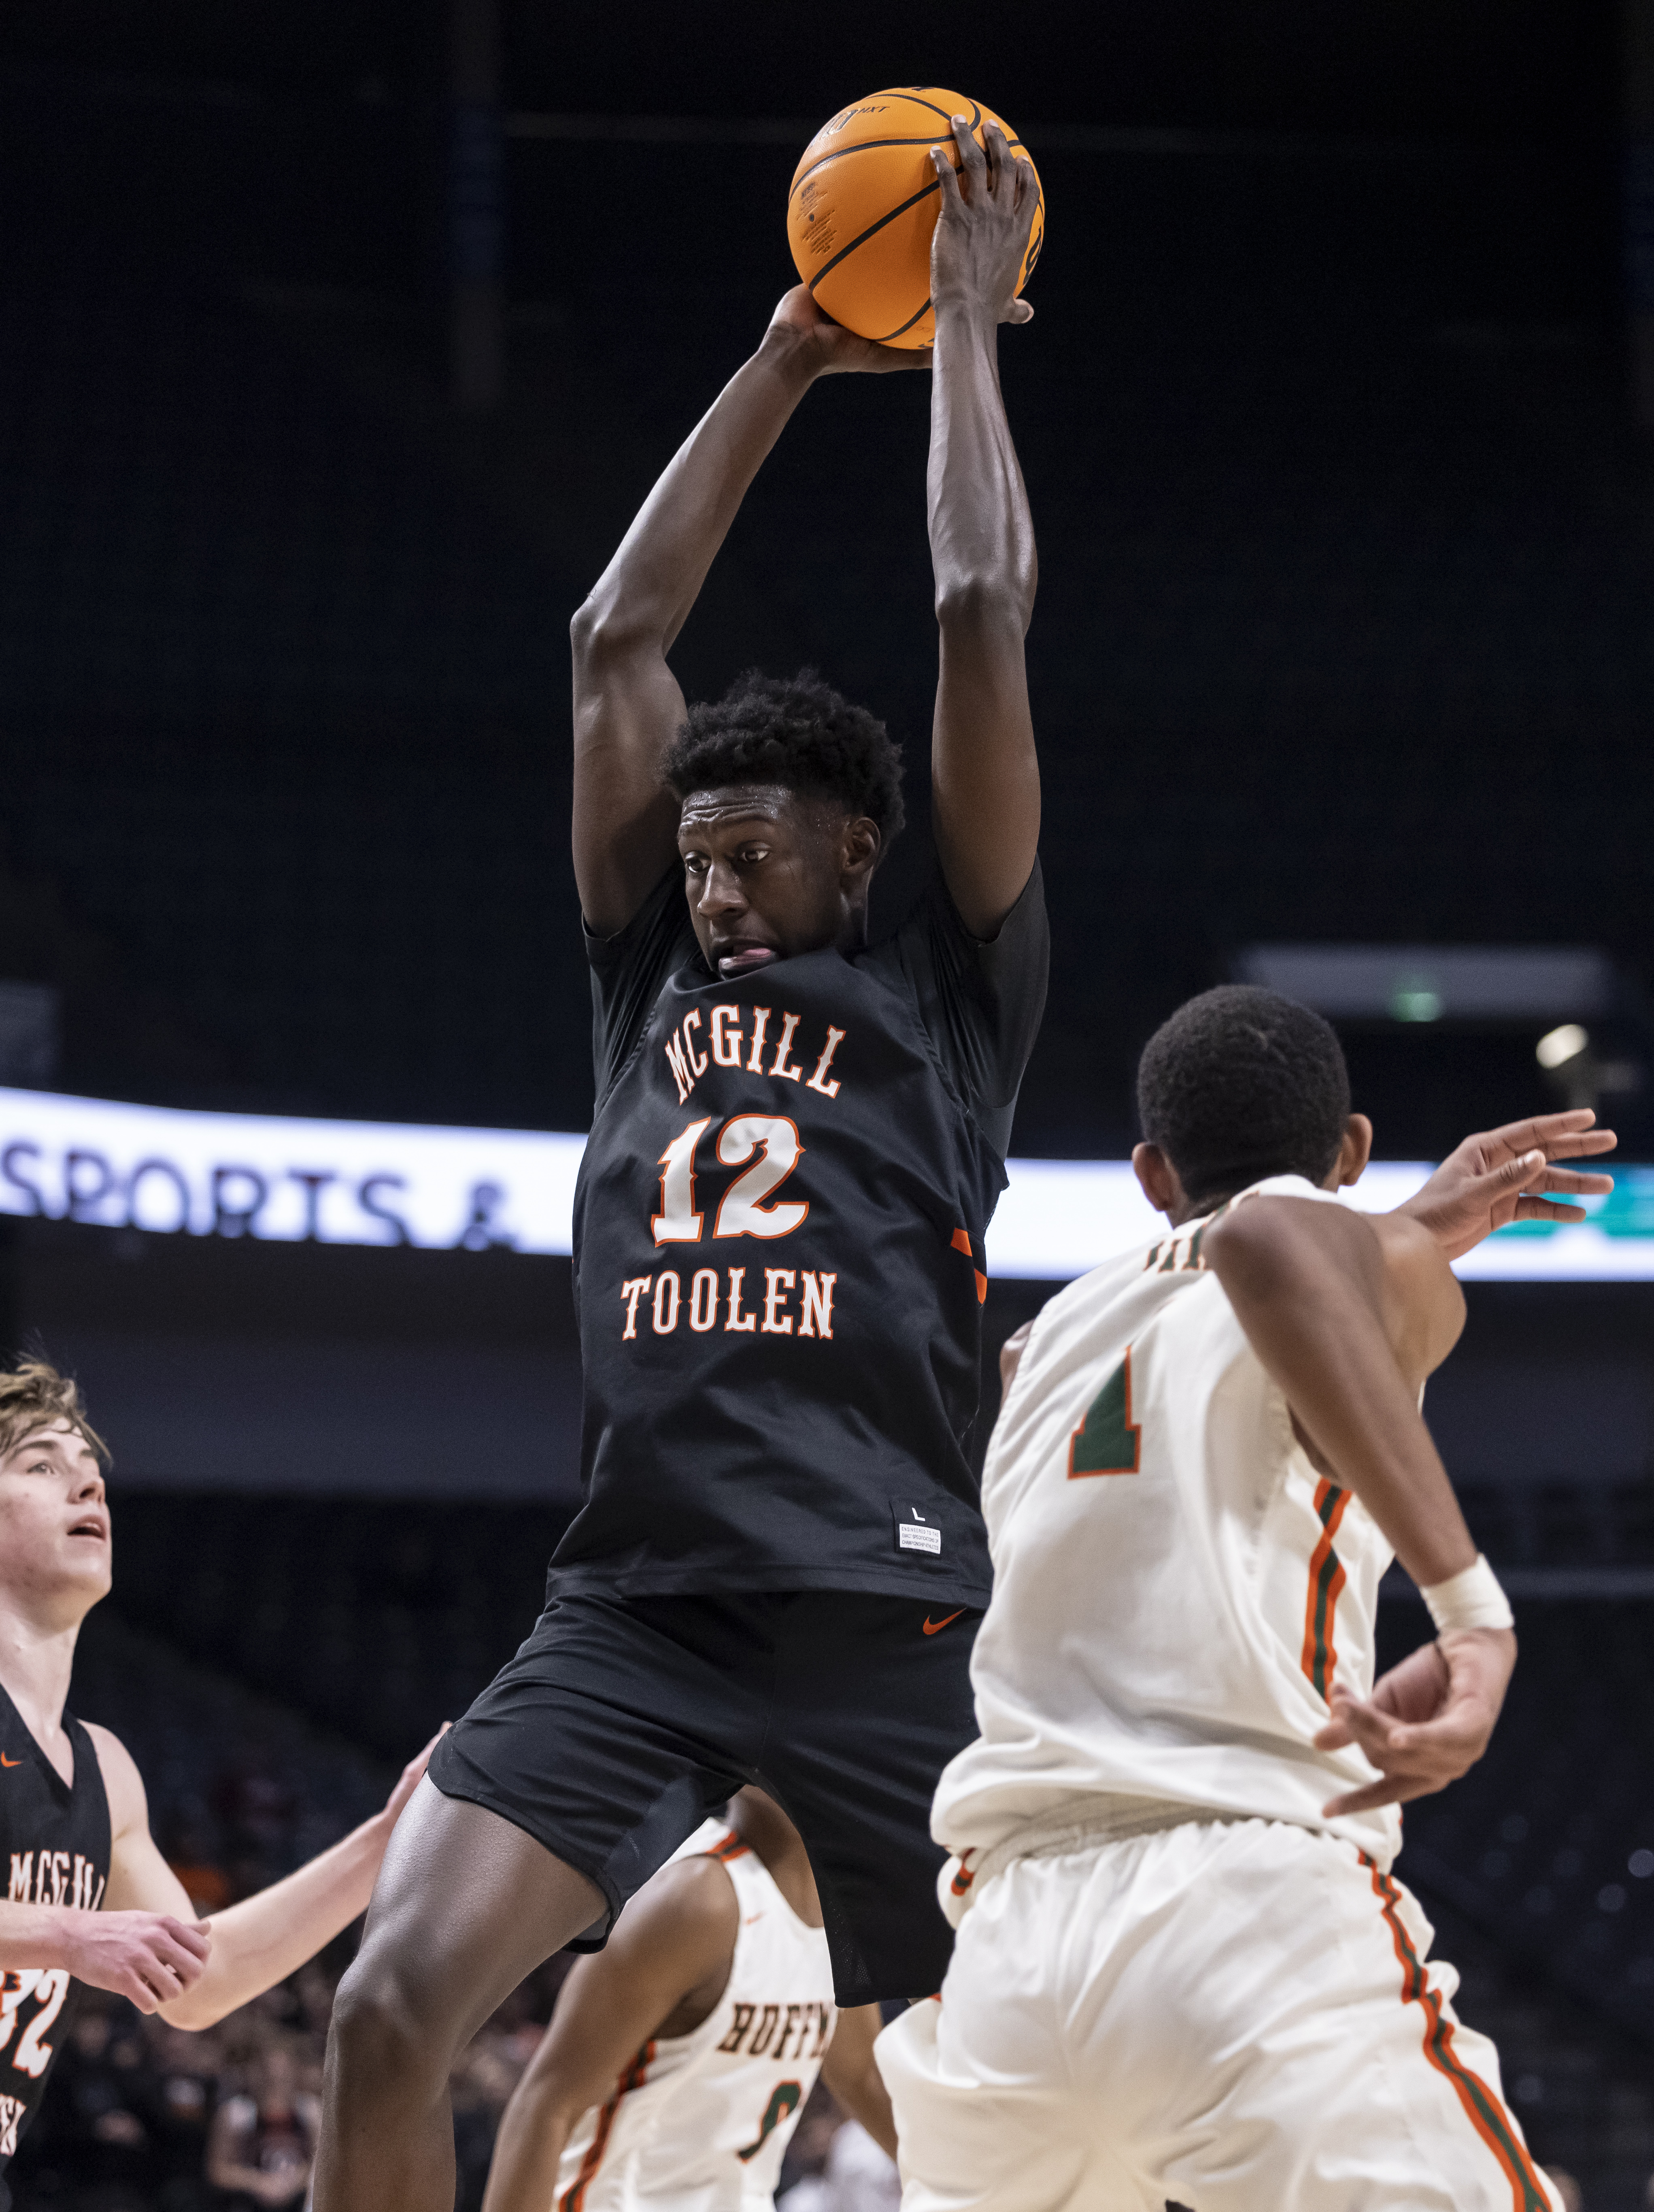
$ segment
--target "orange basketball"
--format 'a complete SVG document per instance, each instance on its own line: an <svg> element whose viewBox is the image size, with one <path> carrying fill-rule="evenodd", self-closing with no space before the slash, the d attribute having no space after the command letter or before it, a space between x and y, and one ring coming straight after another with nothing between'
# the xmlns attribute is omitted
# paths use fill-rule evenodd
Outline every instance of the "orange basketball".
<svg viewBox="0 0 1654 2212"><path fill-rule="evenodd" d="M933 86L913 86L879 92L840 111L812 138L795 171L787 203L788 236L795 264L818 305L836 321L863 337L903 349L925 348L933 342L934 320L930 297L930 253L941 187L929 155L933 144L947 144L956 169L959 161L951 127L953 115L969 116L978 143L986 121L999 124L1014 155L1030 158L1010 126L980 103ZM1043 243L1044 211L1042 189L1017 289L1020 294L1032 271Z"/></svg>

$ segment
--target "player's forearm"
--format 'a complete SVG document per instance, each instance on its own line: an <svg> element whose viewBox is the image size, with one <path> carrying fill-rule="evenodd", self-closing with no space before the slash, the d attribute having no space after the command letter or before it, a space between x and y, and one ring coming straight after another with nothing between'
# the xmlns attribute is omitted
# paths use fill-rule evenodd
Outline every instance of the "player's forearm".
<svg viewBox="0 0 1654 2212"><path fill-rule="evenodd" d="M997 324L980 303L944 302L938 309L933 368L932 429L927 484L929 525L938 619L946 634L952 631L996 633L1010 627L1019 641L1031 618L1038 573L1031 513L1000 392L997 362Z"/></svg>
<svg viewBox="0 0 1654 2212"><path fill-rule="evenodd" d="M538 2082L531 2070L518 2085L502 2117L490 2164L482 2212L546 2212L552 2204L563 2147L583 2106L572 2110L553 2084Z"/></svg>
<svg viewBox="0 0 1654 2212"><path fill-rule="evenodd" d="M795 333L772 330L720 395L657 482L616 554L575 618L574 629L577 681L582 664L641 646L666 650L685 619L751 483L812 380Z"/></svg>
<svg viewBox="0 0 1654 2212"><path fill-rule="evenodd" d="M1371 1238L1365 1224L1335 1224L1341 1251L1319 1238L1238 1233L1209 1241L1207 1253L1259 1358L1344 1486L1361 1499L1409 1574L1421 1585L1441 1582L1474 1563L1476 1553L1450 1482L1383 1331L1373 1280L1363 1279L1351 1231Z"/></svg>
<svg viewBox="0 0 1654 2212"><path fill-rule="evenodd" d="M194 2031L208 2027L295 1971L367 1909L391 1829L391 1822L380 1814L289 1876L211 1918L211 1956L199 1979L184 1995L161 2009L170 2025Z"/></svg>
<svg viewBox="0 0 1654 2212"><path fill-rule="evenodd" d="M0 1902L0 1970L65 1968L74 1972L78 1924L92 1917L79 1908Z"/></svg>

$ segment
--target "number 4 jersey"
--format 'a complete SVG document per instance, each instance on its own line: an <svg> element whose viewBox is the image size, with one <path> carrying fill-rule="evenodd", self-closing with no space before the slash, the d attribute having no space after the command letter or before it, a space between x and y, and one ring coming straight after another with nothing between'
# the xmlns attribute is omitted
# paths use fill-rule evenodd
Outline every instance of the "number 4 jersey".
<svg viewBox="0 0 1654 2212"><path fill-rule="evenodd" d="M1287 1401L1263 1369L1201 1249L1213 1214L1086 1274L1049 1302L1035 1322L989 1446L982 1489L996 1580L970 1669L981 1736L945 1769L934 1802L933 1836L967 1863L951 1881L950 1917L993 1863L1076 1834L1128 1834L1192 1813L1286 1821L1332 1831L1388 1867L1401 1838L1394 1806L1328 1820L1323 1805L1376 1778L1359 1750L1317 1751L1335 1678L1365 1697L1372 1683L1377 1587L1392 1553L1358 1499L1317 1473L1296 1437ZM1274 1194L1336 1203L1301 1176L1270 1177L1230 1203Z"/></svg>
<svg viewBox="0 0 1654 2212"><path fill-rule="evenodd" d="M64 1783L4 1692L0 1690L0 1869L9 1870L8 1901L98 1909L110 1870L111 1831L107 1801L94 1747L83 1726L66 1714L63 1722L74 1751L74 1786ZM51 2066L67 2033L76 1986L62 1968L0 1969L0 2177L17 2148L19 2136L42 2101ZM0 2209L11 2202L3 2179L0 2178Z"/></svg>
<svg viewBox="0 0 1654 2212"><path fill-rule="evenodd" d="M559 2212L769 2212L785 2148L819 2071L836 2020L826 1934L797 1918L758 1856L721 1821L708 1821L673 1854L674 1860L707 1855L721 1861L733 1886L740 1917L727 1984L707 2019L684 2037L647 2042L623 2070L605 2103L584 2115L564 2148L553 2203Z"/></svg>
<svg viewBox="0 0 1654 2212"><path fill-rule="evenodd" d="M575 1204L575 1251L585 1383L584 1504L552 1563L557 1583L596 1579L623 1594L835 1588L980 1604L989 1580L971 1452L978 1402L985 1231L1001 1188L1014 1099L1043 1010L1049 942L1037 869L993 943L970 939L939 879L894 938L847 957L832 949L791 957L725 983L702 962L677 867L623 933L587 944L593 973L598 1101Z"/></svg>

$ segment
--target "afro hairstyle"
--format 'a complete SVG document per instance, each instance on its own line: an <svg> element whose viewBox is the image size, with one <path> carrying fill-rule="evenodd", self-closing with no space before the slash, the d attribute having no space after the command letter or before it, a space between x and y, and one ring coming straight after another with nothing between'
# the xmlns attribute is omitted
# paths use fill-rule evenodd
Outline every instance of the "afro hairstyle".
<svg viewBox="0 0 1654 2212"><path fill-rule="evenodd" d="M1317 1012L1274 993L1251 986L1223 986L1185 1002L1154 1034L1142 1053L1137 1076L1138 1111L1144 1138L1159 1148L1175 1170L1191 1203L1216 1202L1270 1175L1297 1173L1319 1187L1336 1160L1350 1109L1350 1087L1342 1048L1331 1027Z"/></svg>
<svg viewBox="0 0 1654 2212"><path fill-rule="evenodd" d="M811 668L789 679L768 678L755 669L743 673L718 702L696 703L662 758L663 781L681 799L693 792L754 783L778 784L804 795L828 798L876 823L885 849L904 825L901 750L871 712L850 703Z"/></svg>

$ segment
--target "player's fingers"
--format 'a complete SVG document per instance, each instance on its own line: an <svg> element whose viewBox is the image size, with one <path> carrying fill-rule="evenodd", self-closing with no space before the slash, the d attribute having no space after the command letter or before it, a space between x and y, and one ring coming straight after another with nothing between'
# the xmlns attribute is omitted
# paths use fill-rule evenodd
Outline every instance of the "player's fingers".
<svg viewBox="0 0 1654 2212"><path fill-rule="evenodd" d="M1593 1108L1578 1108L1506 1124L1471 1141L1503 1152L1524 1152L1537 1146L1542 1149L1570 1137L1576 1137L1591 1129L1596 1119Z"/></svg>
<svg viewBox="0 0 1654 2212"><path fill-rule="evenodd" d="M1348 1747L1355 1740L1351 1731L1342 1720L1335 1717L1316 1733L1312 1739L1313 1745L1317 1750L1330 1751Z"/></svg>
<svg viewBox="0 0 1654 2212"><path fill-rule="evenodd" d="M1614 1150L1618 1143L1617 1132L1604 1128L1593 1128L1574 1135L1562 1135L1548 1141L1542 1146L1552 1160L1596 1156Z"/></svg>
<svg viewBox="0 0 1654 2212"><path fill-rule="evenodd" d="M136 1971L129 1970L118 1978L122 1985L119 1994L125 1995L143 2014L152 2014L158 2008L156 2000L149 1985Z"/></svg>
<svg viewBox="0 0 1654 2212"><path fill-rule="evenodd" d="M210 1922L185 1923L169 1915L163 1917L161 1924L167 1937L187 1952L192 1953L204 1962L209 1955L210 1949Z"/></svg>
<svg viewBox="0 0 1654 2212"><path fill-rule="evenodd" d="M205 1959L157 1936L151 1944L151 1955L157 1971L172 1975L179 1987L189 1986L204 1972Z"/></svg>
<svg viewBox="0 0 1654 2212"><path fill-rule="evenodd" d="M1002 130L993 121L985 119L982 127L982 137L989 189L996 193L1001 185L1008 182L1015 191L1015 162L1009 154L1008 147Z"/></svg>
<svg viewBox="0 0 1654 2212"><path fill-rule="evenodd" d="M1614 1179L1610 1174L1583 1172L1549 1165L1542 1176L1535 1179L1532 1188L1540 1191L1596 1194L1610 1192L1614 1187Z"/></svg>
<svg viewBox="0 0 1654 2212"><path fill-rule="evenodd" d="M1578 1223L1588 1218L1584 1208L1523 1196L1518 1201L1513 1218L1520 1220L1543 1220L1561 1223Z"/></svg>
<svg viewBox="0 0 1654 2212"><path fill-rule="evenodd" d="M1371 1809L1388 1804L1407 1802L1420 1796L1429 1794L1438 1785L1399 1778L1389 1778L1329 1801L1323 1808L1323 1816L1330 1817Z"/></svg>
<svg viewBox="0 0 1654 2212"><path fill-rule="evenodd" d="M979 178L985 182L987 178L988 161L982 147L976 139L970 121L963 116L955 116L951 120L952 130L960 155L962 167L975 183Z"/></svg>
<svg viewBox="0 0 1654 2212"><path fill-rule="evenodd" d="M1335 1707L1334 1719L1341 1722L1350 1735L1375 1765L1385 1765L1391 1754L1397 1724L1371 1704L1352 1698L1340 1698Z"/></svg>
<svg viewBox="0 0 1654 2212"><path fill-rule="evenodd" d="M938 143L931 148L931 159L939 176L941 200L944 207L961 205L962 198L958 173L944 147Z"/></svg>

